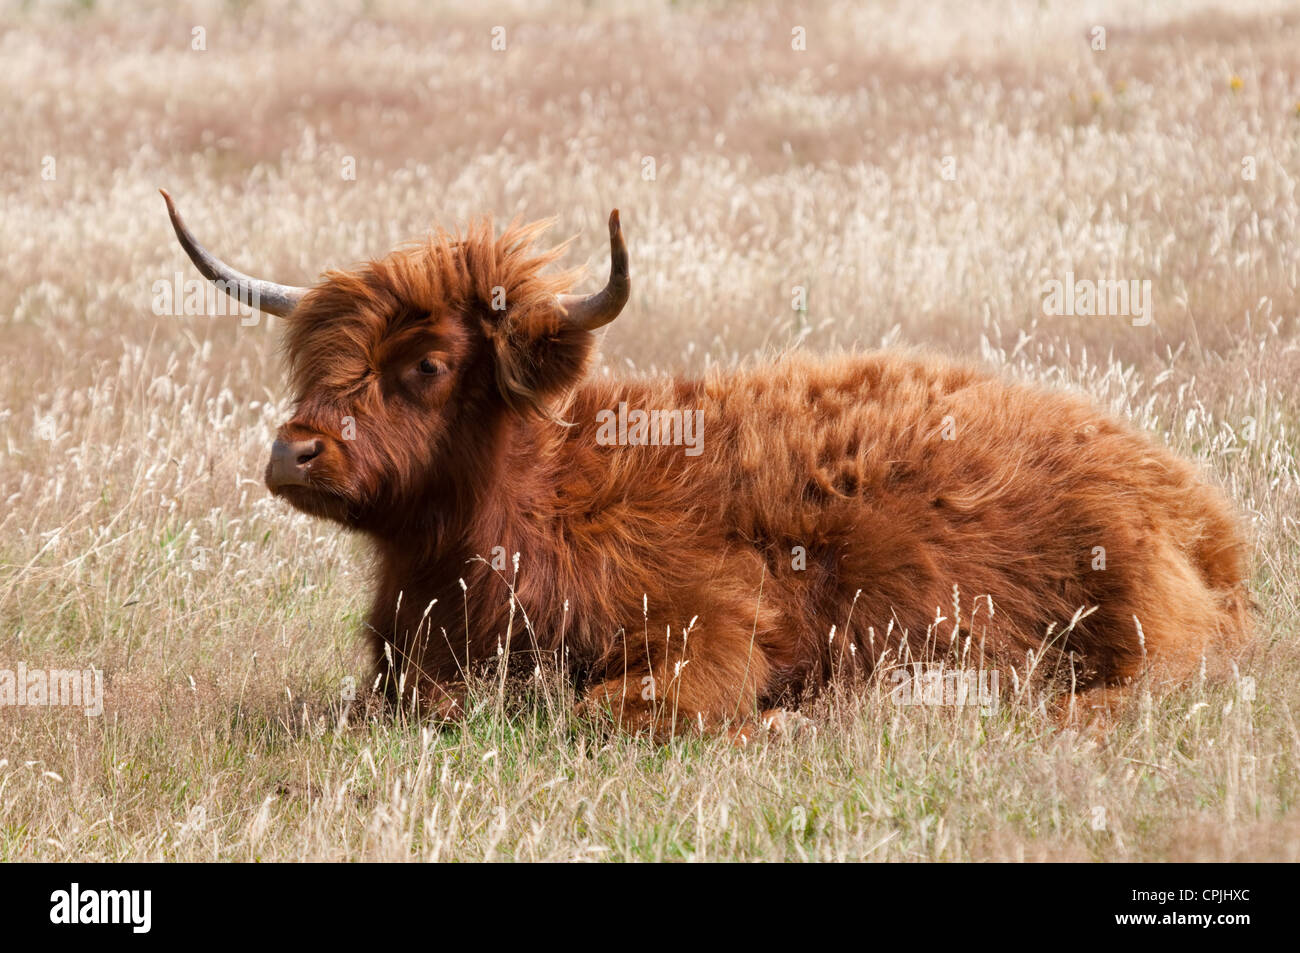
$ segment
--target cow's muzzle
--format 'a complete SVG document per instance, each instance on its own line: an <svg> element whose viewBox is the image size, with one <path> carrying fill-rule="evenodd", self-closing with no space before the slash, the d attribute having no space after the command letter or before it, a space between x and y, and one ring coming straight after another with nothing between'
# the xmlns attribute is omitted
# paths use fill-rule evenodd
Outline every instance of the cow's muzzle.
<svg viewBox="0 0 1300 953"><path fill-rule="evenodd" d="M277 439L272 446L271 457L266 476L267 482L272 489L284 486L308 486L312 462L324 451L324 442L319 439L289 441Z"/></svg>

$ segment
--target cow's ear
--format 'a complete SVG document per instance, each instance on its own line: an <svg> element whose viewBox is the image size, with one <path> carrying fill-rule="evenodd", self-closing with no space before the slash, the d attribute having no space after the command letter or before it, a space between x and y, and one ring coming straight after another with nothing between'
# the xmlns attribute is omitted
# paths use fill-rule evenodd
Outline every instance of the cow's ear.
<svg viewBox="0 0 1300 953"><path fill-rule="evenodd" d="M502 395L510 406L555 419L549 405L555 398L575 385L584 373L593 344L592 332L616 319L629 299L630 287L627 250L621 228L618 209L609 215L610 271L608 282L600 291L579 295L559 292L570 283L571 275L555 276L535 285L533 293L505 297L508 311L499 323L485 325L485 331L494 342L497 380ZM530 265L550 263L563 249L557 249ZM492 308L498 311L500 303L493 301Z"/></svg>
<svg viewBox="0 0 1300 953"><path fill-rule="evenodd" d="M594 334L548 321L549 327L532 333L513 324L513 330L500 329L493 337L496 376L498 388L505 402L518 412L553 418L552 404L583 378L594 343Z"/></svg>

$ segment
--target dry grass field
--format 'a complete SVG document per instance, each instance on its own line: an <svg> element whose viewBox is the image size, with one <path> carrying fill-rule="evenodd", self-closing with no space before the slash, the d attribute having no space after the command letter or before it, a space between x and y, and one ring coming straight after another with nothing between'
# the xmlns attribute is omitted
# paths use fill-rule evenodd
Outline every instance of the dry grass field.
<svg viewBox="0 0 1300 953"><path fill-rule="evenodd" d="M937 2L437 4L398 2L281 5L245 2L3 4L0 54L0 668L97 668L105 674L102 716L61 708L0 707L0 860L1300 860L1300 292L1300 6L1284 3ZM564 684L481 685L464 725L443 729L360 713L343 700L364 669L358 630L368 605L369 567L361 542L272 500L260 480L274 427L289 416L274 320L155 313L155 282L198 277L171 235L158 188L167 186L202 240L237 267L295 285L474 216L556 218L555 239L579 235L565 262L605 267L604 216L619 206L631 251L634 298L602 336L600 374L685 373L798 349L919 345L981 361L1010 378L1081 390L1199 463L1233 498L1250 530L1259 635L1232 677L1201 679L1170 695L1143 692L1105 733L1068 730L1027 697L996 709L894 705L886 686L814 705L816 736L737 749L720 740L685 737L666 745L600 733L574 720ZM1043 283L1066 275L1151 281L1151 319L1044 314Z"/></svg>

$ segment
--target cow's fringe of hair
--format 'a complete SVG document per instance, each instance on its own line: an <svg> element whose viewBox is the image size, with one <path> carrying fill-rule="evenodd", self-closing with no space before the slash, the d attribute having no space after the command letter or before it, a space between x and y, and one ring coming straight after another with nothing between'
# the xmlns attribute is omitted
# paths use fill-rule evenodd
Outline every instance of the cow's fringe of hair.
<svg viewBox="0 0 1300 953"><path fill-rule="evenodd" d="M314 324L336 317L359 316L362 322L339 322L339 327L352 331L339 345L361 353L370 352L391 325L412 308L436 315L457 312L478 314L496 353L497 376L503 397L515 408L555 420L547 402L555 396L534 384L539 378L534 364L542 350L534 345L560 332L560 317L555 296L567 292L586 272L581 268L542 273L565 253L572 239L544 251L533 252L533 244L554 222L553 218L525 224L515 220L498 236L489 217L472 221L462 232L439 229L423 240L407 243L381 259L370 260L351 271L329 270L298 311L307 321L289 320L284 344L287 355L314 354L312 364L291 367L295 387L300 394L315 383L322 367L331 367L331 356L308 347Z"/></svg>

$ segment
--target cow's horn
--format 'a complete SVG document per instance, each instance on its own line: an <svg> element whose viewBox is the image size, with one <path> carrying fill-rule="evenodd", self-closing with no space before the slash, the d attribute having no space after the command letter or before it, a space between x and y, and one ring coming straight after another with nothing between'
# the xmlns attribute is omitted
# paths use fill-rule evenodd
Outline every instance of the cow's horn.
<svg viewBox="0 0 1300 953"><path fill-rule="evenodd" d="M620 226L619 211L615 208L609 216L609 229L611 249L611 267L609 281L601 291L588 295L558 295L559 301L565 312L563 322L568 326L591 331L606 325L617 317L628 300L630 289L627 249Z"/></svg>
<svg viewBox="0 0 1300 953"><path fill-rule="evenodd" d="M164 189L159 189L165 200L170 218L179 242L199 271L234 299L273 315L284 316L293 311L308 289L280 284L248 276L229 266L206 250L188 230L176 209L169 193Z"/></svg>

